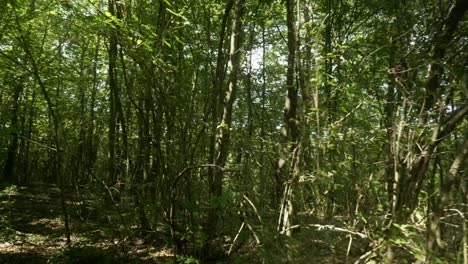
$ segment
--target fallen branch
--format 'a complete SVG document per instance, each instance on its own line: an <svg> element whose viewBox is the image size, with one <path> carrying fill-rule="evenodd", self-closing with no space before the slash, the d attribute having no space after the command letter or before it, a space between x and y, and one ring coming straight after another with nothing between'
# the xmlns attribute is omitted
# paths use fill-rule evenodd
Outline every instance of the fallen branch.
<svg viewBox="0 0 468 264"><path fill-rule="evenodd" d="M321 230L327 230L331 231L344 232L349 234L358 236L361 238L368 238L368 236L366 234L354 231L349 230L344 228L333 226L335 225L327 225L313 224L310 224L306 225L295 225L288 228L280 232L280 234L284 234L286 232L290 230L299 228L304 227L312 228L316 228L320 231Z"/></svg>
<svg viewBox="0 0 468 264"><path fill-rule="evenodd" d="M368 263L370 259L374 258L376 253L384 244L383 242L382 244L380 244L369 251L368 251L359 257L354 263L354 264L367 263Z"/></svg>
<svg viewBox="0 0 468 264"><path fill-rule="evenodd" d="M241 232L243 229L245 225L245 221L243 221L236 235L233 240L231 245L227 253L228 256L230 256L234 247L235 244L241 233Z"/></svg>

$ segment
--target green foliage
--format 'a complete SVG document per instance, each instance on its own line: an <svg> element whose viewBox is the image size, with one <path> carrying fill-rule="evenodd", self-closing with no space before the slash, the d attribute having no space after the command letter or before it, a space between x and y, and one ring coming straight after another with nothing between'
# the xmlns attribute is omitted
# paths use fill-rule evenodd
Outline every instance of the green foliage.
<svg viewBox="0 0 468 264"><path fill-rule="evenodd" d="M93 202L85 205L66 205L87 220L93 218L119 225L114 232L124 232L128 224L136 235L145 224L148 232L172 241L174 230L188 256L196 255L207 238L207 220L210 209L217 209L216 221L224 222L213 241L220 251L235 250L243 261L271 258L271 263L305 261L324 250L335 259L319 258L324 262L351 262L364 253L365 241L360 241L345 253L347 237L325 232L302 231L286 239L278 235L278 223L287 198L293 206L293 222L300 224L332 224L370 234L371 239L399 249L405 258L424 259L427 233L425 222L412 223L411 218L428 219L433 205L448 184L449 202L440 210L454 209L463 211L466 200L460 189L465 178L456 176L453 185L448 179L448 172L466 137L467 123L462 117L442 139L432 140L443 120L466 105L466 57L468 28L465 20L459 23L448 43L439 43L444 33L453 1L355 1L301 1L295 10L298 42L293 86L298 92L298 104L286 108L297 113L293 119L284 117L288 49L285 1L244 1L240 70L236 76L238 87L230 124L220 120L226 105L224 97L229 88L229 53L235 8L229 9L225 29L220 28L228 1L31 1L0 1L0 176L9 163L15 165L14 178L25 183L63 179L65 185L85 196L93 197ZM55 258L72 264L74 256L111 263L110 253L89 247L72 247ZM213 179L208 166L219 160L216 137L221 132L229 131L229 141L222 150L224 172L221 179ZM298 142L282 142L278 131L285 123L299 126ZM404 218L390 236L383 231L394 210L398 209ZM437 87L431 92L428 65L441 63ZM6 199L19 192L20 186L1 186L0 199ZM460 248L460 237L445 235L450 251ZM288 155L284 176L278 171L278 157ZM416 163L435 141L434 150L420 166ZM100 203L110 190L123 198ZM180 263L198 263L194 257L180 257ZM449 258L449 253L444 252L433 260ZM0 223L8 229L6 216L2 216ZM422 176L413 174L427 165ZM431 106L428 100L433 94L437 100ZM214 187L214 182L221 182L221 192ZM103 214L110 207L119 213ZM35 236L30 242L40 242L43 237ZM56 175L55 168L61 168L64 174ZM316 236L318 241L311 244L309 238ZM458 219L449 225L461 226ZM403 71L394 70L405 64ZM116 86L110 87L112 76ZM55 125L52 113L58 117Z"/></svg>
<svg viewBox="0 0 468 264"><path fill-rule="evenodd" d="M0 188L0 197L4 196L17 195L20 189L17 185L12 185L4 183L1 183Z"/></svg>
<svg viewBox="0 0 468 264"><path fill-rule="evenodd" d="M103 249L94 247L90 247L72 246L73 247L67 248L53 256L48 263L53 264L84 264L101 263L105 264L118 263L127 263L122 259L117 258L114 253L108 250Z"/></svg>
<svg viewBox="0 0 468 264"><path fill-rule="evenodd" d="M177 259L177 263L186 264L199 264L201 263L200 260L196 259L195 257L189 256L178 256Z"/></svg>

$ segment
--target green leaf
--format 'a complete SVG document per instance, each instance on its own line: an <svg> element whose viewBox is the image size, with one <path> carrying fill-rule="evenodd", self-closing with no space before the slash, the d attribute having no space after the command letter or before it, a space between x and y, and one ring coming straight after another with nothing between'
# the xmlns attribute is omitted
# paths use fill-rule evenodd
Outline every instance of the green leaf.
<svg viewBox="0 0 468 264"><path fill-rule="evenodd" d="M337 83L333 81L329 80L326 81L326 82L328 85L335 86L337 85Z"/></svg>
<svg viewBox="0 0 468 264"><path fill-rule="evenodd" d="M165 9L172 14L185 20L189 20L181 14L174 11L168 8Z"/></svg>
<svg viewBox="0 0 468 264"><path fill-rule="evenodd" d="M52 15L57 15L58 13L58 11L56 10L51 10L46 13Z"/></svg>
<svg viewBox="0 0 468 264"><path fill-rule="evenodd" d="M228 125L225 123L223 122L217 126L217 129L228 129Z"/></svg>
<svg viewBox="0 0 468 264"><path fill-rule="evenodd" d="M164 44L168 46L170 48L173 46L168 42L165 40L163 40Z"/></svg>
<svg viewBox="0 0 468 264"><path fill-rule="evenodd" d="M178 36L174 36L174 37L176 40L178 42L184 45L187 44L185 42L181 41L179 37Z"/></svg>
<svg viewBox="0 0 468 264"><path fill-rule="evenodd" d="M167 5L172 7L172 5L168 0L164 0L164 1Z"/></svg>

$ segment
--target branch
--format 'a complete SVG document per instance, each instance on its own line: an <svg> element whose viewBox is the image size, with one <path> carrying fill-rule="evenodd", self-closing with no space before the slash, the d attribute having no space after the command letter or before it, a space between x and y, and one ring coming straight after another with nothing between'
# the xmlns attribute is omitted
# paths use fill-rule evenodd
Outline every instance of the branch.
<svg viewBox="0 0 468 264"><path fill-rule="evenodd" d="M28 141L32 143L53 151L57 151L57 148L53 146L49 146L41 143L37 141L33 140L23 136L18 136L22 139Z"/></svg>
<svg viewBox="0 0 468 264"><path fill-rule="evenodd" d="M313 224L310 224L306 225L295 225L290 227L286 229L281 231L280 234L283 234L288 231L294 229L301 228L299 227L304 227L317 228L319 231L324 230L334 231L347 233L353 235L359 236L361 238L368 238L368 236L366 234L354 231L349 230L344 228L337 227L333 225L327 225Z"/></svg>
<svg viewBox="0 0 468 264"><path fill-rule="evenodd" d="M14 58L5 53L0 49L0 55L1 55L10 61L17 65L21 68L25 70L30 73L32 73L32 71L26 67L26 66L19 62Z"/></svg>
<svg viewBox="0 0 468 264"><path fill-rule="evenodd" d="M177 183L184 175L187 171L194 169L206 167L215 168L220 170L223 172L235 172L239 171L238 169L234 168L225 168L215 164L199 164L201 165L197 165L189 166L183 169L176 177L174 181L172 186L172 190L174 190L176 187Z"/></svg>
<svg viewBox="0 0 468 264"><path fill-rule="evenodd" d="M377 246L376 246L369 251L360 256L359 259L353 264L365 263L369 263L368 261L376 256L374 255L373 257L373 254L377 252L380 248L384 246L384 243L382 243Z"/></svg>
<svg viewBox="0 0 468 264"><path fill-rule="evenodd" d="M243 221L237 233L234 238L230 247L227 253L228 257L229 256L232 254L234 246L241 233L241 232L243 229L245 225L245 221Z"/></svg>
<svg viewBox="0 0 468 264"><path fill-rule="evenodd" d="M259 214L257 209L251 200L244 194L243 193L243 198L248 202L253 209L256 214L259 221L262 226L263 224L263 222L261 218L260 214Z"/></svg>
<svg viewBox="0 0 468 264"><path fill-rule="evenodd" d="M442 31L435 35L433 40L434 46L432 58L432 62L429 66L428 79L426 85L427 93L427 100L423 107L423 115L422 120L425 121L427 117L426 111L432 107L438 94L437 92L440 88L441 76L443 73L443 67L440 61L444 58L447 49L459 24L463 19L465 13L468 9L468 5L465 0L457 0L450 10L444 25Z"/></svg>
<svg viewBox="0 0 468 264"><path fill-rule="evenodd" d="M453 131L460 121L462 121L464 118L468 113L468 104L465 106L454 111L451 115L441 122L442 128L439 135L438 136L436 141L440 141L441 140Z"/></svg>

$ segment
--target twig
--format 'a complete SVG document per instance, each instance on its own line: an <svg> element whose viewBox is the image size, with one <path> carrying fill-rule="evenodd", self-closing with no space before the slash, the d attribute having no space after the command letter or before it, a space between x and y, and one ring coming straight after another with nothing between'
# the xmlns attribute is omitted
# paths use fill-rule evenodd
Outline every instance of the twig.
<svg viewBox="0 0 468 264"><path fill-rule="evenodd" d="M257 234L253 228L247 221L245 218L244 221L246 224L248 228L252 233L254 237L257 244L258 245L262 244L261 243L261 242L258 235Z"/></svg>
<svg viewBox="0 0 468 264"><path fill-rule="evenodd" d="M334 122L333 123L332 125L337 125L337 124L342 122L348 117L355 111L360 108L363 103L361 101L356 107L349 112L343 117L341 119Z"/></svg>
<svg viewBox="0 0 468 264"><path fill-rule="evenodd" d="M257 209L251 200L244 194L243 193L243 198L249 203L254 210L260 223L262 226L263 228L263 224L262 224L263 222L260 215L257 210Z"/></svg>
<svg viewBox="0 0 468 264"><path fill-rule="evenodd" d="M21 138L32 143L48 149L55 151L57 151L57 149L53 147L46 145L34 140L21 136L19 137Z"/></svg>
<svg viewBox="0 0 468 264"><path fill-rule="evenodd" d="M192 169L195 169L205 167L209 167L218 169L224 172L236 172L240 170L233 168L225 168L215 164L200 164L202 165L197 165L189 166L183 169L176 177L174 181L172 186L172 190L174 190L176 188L177 182L181 179L179 178L183 177L186 172Z"/></svg>
<svg viewBox="0 0 468 264"><path fill-rule="evenodd" d="M230 256L232 252L232 250L239 236L245 225L245 221L243 221L235 237L234 238L232 243L228 251L227 255Z"/></svg>

